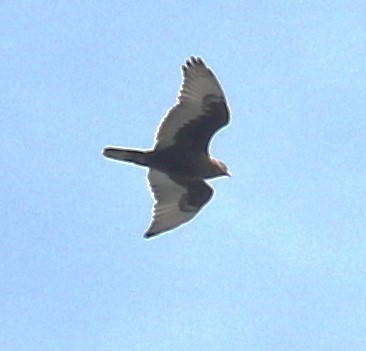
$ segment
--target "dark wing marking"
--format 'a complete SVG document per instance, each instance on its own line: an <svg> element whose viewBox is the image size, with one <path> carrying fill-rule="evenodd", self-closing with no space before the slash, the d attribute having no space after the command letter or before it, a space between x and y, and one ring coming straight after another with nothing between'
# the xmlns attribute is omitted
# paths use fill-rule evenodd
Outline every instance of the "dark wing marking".
<svg viewBox="0 0 366 351"><path fill-rule="evenodd" d="M217 130L229 123L229 111L223 91L217 79L213 73L200 58L196 58L192 57L183 68L183 81L177 103L173 108L169 110L160 125L156 137L157 142L154 148L158 150L173 146L184 149L189 148L206 151L210 140Z"/></svg>
<svg viewBox="0 0 366 351"><path fill-rule="evenodd" d="M212 188L202 180L183 180L158 171L154 169L150 169L148 175L148 179L150 187L156 201L154 205L152 223L145 234L145 238L149 238L174 228L192 219L210 199L213 193Z"/></svg>

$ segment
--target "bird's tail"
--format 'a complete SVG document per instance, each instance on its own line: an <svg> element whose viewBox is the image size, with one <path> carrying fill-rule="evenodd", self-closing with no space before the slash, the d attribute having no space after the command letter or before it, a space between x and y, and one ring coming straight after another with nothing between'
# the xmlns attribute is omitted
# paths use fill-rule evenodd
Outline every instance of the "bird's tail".
<svg viewBox="0 0 366 351"><path fill-rule="evenodd" d="M103 149L102 154L106 157L115 160L122 161L131 162L135 164L145 166L147 165L146 156L146 152L138 150L120 148L118 147L107 147Z"/></svg>

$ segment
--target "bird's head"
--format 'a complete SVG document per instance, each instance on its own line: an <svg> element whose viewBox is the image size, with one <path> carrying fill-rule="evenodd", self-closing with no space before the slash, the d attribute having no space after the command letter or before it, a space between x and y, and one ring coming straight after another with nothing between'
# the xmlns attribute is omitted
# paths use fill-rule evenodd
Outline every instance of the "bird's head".
<svg viewBox="0 0 366 351"><path fill-rule="evenodd" d="M211 162L214 167L213 168L213 173L212 177L221 176L231 176L231 174L226 165L221 161L217 159L211 157Z"/></svg>

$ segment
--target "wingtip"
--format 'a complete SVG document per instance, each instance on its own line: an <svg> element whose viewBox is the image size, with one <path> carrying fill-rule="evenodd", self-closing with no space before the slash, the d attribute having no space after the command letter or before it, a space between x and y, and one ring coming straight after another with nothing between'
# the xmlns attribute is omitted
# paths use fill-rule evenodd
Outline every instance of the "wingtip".
<svg viewBox="0 0 366 351"><path fill-rule="evenodd" d="M185 71L190 68L196 65L200 65L206 67L206 66L202 58L198 56L193 56L192 54L189 59L188 58L183 66L182 64L182 68L184 72Z"/></svg>
<svg viewBox="0 0 366 351"><path fill-rule="evenodd" d="M147 229L147 230L144 235L144 239L148 239L147 240L157 236L163 233L165 231L163 230L154 231L152 228L151 228Z"/></svg>
<svg viewBox="0 0 366 351"><path fill-rule="evenodd" d="M144 235L144 239L148 240L156 236L158 233L146 232Z"/></svg>

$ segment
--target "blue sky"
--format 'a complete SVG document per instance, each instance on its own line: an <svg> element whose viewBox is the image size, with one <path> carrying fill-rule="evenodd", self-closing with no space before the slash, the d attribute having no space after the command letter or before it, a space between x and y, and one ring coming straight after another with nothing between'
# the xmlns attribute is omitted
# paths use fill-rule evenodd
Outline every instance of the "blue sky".
<svg viewBox="0 0 366 351"><path fill-rule="evenodd" d="M365 1L176 1L103 1L2 1L0 11L0 109L1 119L0 306L0 349L5 351L78 350L112 351L119 350L249 350L254 351L365 350L366 346L366 48ZM105 160L99 152L107 144L146 148L152 147L155 130L165 112L175 101L181 79L180 67L190 55L200 55L216 73L226 93L232 111L232 123L215 137L210 151L228 165L234 177L214 180L215 197L192 222L154 240L147 241L141 238L150 221L152 201L146 185L144 169Z"/></svg>

